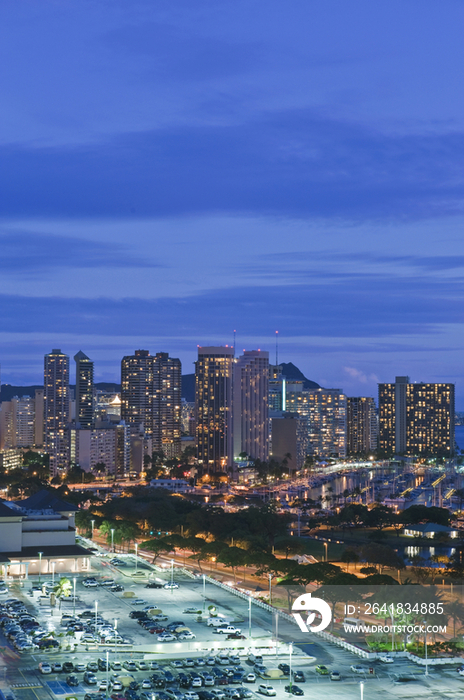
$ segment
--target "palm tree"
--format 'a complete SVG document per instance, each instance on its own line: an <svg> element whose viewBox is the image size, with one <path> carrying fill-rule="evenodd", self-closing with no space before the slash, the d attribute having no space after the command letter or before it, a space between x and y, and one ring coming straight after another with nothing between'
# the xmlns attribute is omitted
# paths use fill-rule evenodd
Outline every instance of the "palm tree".
<svg viewBox="0 0 464 700"><path fill-rule="evenodd" d="M59 600L59 608L61 611L61 602L63 597L69 597L71 592L72 586L71 582L68 578L64 577L59 579L58 583L54 586L53 592Z"/></svg>
<svg viewBox="0 0 464 700"><path fill-rule="evenodd" d="M453 622L453 638L457 637L456 636L456 621L464 622L464 605L459 600L455 599L450 603L446 604L445 610L448 615L452 618Z"/></svg>

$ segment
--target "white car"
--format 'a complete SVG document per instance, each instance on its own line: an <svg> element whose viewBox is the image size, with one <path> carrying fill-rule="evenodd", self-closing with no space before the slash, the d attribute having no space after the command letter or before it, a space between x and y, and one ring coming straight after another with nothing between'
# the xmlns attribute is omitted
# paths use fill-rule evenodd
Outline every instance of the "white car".
<svg viewBox="0 0 464 700"><path fill-rule="evenodd" d="M458 674L462 676L464 676L464 668L459 668L458 670Z"/></svg>
<svg viewBox="0 0 464 700"><path fill-rule="evenodd" d="M143 660L140 660L138 663L139 670L144 671L150 670L147 662Z"/></svg>
<svg viewBox="0 0 464 700"><path fill-rule="evenodd" d="M150 679L143 679L141 683L141 688L144 689L150 689L152 688L152 684Z"/></svg>
<svg viewBox="0 0 464 700"><path fill-rule="evenodd" d="M112 690L115 691L121 691L123 690L123 686L122 682L118 680L114 680L112 683Z"/></svg>
<svg viewBox="0 0 464 700"><path fill-rule="evenodd" d="M381 662L384 663L389 664L394 663L394 659L392 656L388 655L382 655L378 657Z"/></svg>
<svg viewBox="0 0 464 700"><path fill-rule="evenodd" d="M265 684L260 684L257 689L257 692L264 695L269 696L276 696L276 692L273 686Z"/></svg>
<svg viewBox="0 0 464 700"><path fill-rule="evenodd" d="M359 674L365 674L366 672L365 668L363 666L354 664L350 666L350 670L354 673Z"/></svg>
<svg viewBox="0 0 464 700"><path fill-rule="evenodd" d="M184 694L184 696L185 700L199 700L199 696L196 692L192 691L186 691Z"/></svg>
<svg viewBox="0 0 464 700"><path fill-rule="evenodd" d="M45 662L40 662L38 667L40 672L45 675L46 674L51 674L52 672L52 670L51 665Z"/></svg>
<svg viewBox="0 0 464 700"><path fill-rule="evenodd" d="M178 589L179 587L180 586L176 583L174 582L172 583L168 583L164 584L164 589L171 590Z"/></svg>
<svg viewBox="0 0 464 700"><path fill-rule="evenodd" d="M172 634L162 634L157 637L157 641L164 642L176 641L176 636Z"/></svg>
<svg viewBox="0 0 464 700"><path fill-rule="evenodd" d="M178 635L178 639L181 640L186 640L195 639L196 637L196 635L190 631L188 632L183 632Z"/></svg>

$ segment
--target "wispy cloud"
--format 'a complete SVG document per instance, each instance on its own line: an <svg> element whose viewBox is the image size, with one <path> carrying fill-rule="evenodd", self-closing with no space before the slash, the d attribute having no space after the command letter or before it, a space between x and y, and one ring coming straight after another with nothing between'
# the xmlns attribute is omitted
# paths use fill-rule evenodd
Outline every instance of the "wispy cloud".
<svg viewBox="0 0 464 700"><path fill-rule="evenodd" d="M142 216L222 211L353 219L417 219L462 212L462 184L460 170L464 154L464 134L389 136L347 122L319 118L311 110L298 110L263 116L239 125L167 128L140 134L128 134L86 147L52 148L3 147L0 152L3 165L0 186L3 196L3 215Z"/></svg>
<svg viewBox="0 0 464 700"><path fill-rule="evenodd" d="M141 256L133 255L128 247L116 242L104 243L83 238L16 231L12 232L4 232L0 231L0 271L4 273L12 272L16 275L23 272L31 272L40 273L56 268L128 268L135 267L144 268L161 267L157 263Z"/></svg>

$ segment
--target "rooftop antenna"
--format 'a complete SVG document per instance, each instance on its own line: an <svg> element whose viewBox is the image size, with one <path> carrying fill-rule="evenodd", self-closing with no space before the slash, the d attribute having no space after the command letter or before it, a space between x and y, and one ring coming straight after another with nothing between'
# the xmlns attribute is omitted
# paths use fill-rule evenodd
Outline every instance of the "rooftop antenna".
<svg viewBox="0 0 464 700"><path fill-rule="evenodd" d="M278 333L280 332L276 331L275 334L276 332L276 366L278 366Z"/></svg>

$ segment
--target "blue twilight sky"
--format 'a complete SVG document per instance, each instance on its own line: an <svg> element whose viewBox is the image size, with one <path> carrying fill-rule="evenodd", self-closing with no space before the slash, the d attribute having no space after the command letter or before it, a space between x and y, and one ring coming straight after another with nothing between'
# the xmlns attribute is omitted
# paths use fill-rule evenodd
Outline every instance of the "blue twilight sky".
<svg viewBox="0 0 464 700"><path fill-rule="evenodd" d="M181 357L185 373L192 371L197 345L230 344L237 329L237 349L269 349L274 357L275 330L279 329L279 360L294 362L312 379L327 387L341 387L349 394L376 395L377 383L408 373L412 380L457 382L457 408L464 409L463 326L464 249L463 228L464 99L462 90L464 5L462 0L352 0L233 0L4 0L0 6L1 95L0 126L0 358L4 383L40 383L44 353L58 346L73 356L80 348L95 361L97 380L118 381L120 357L140 347Z"/></svg>

